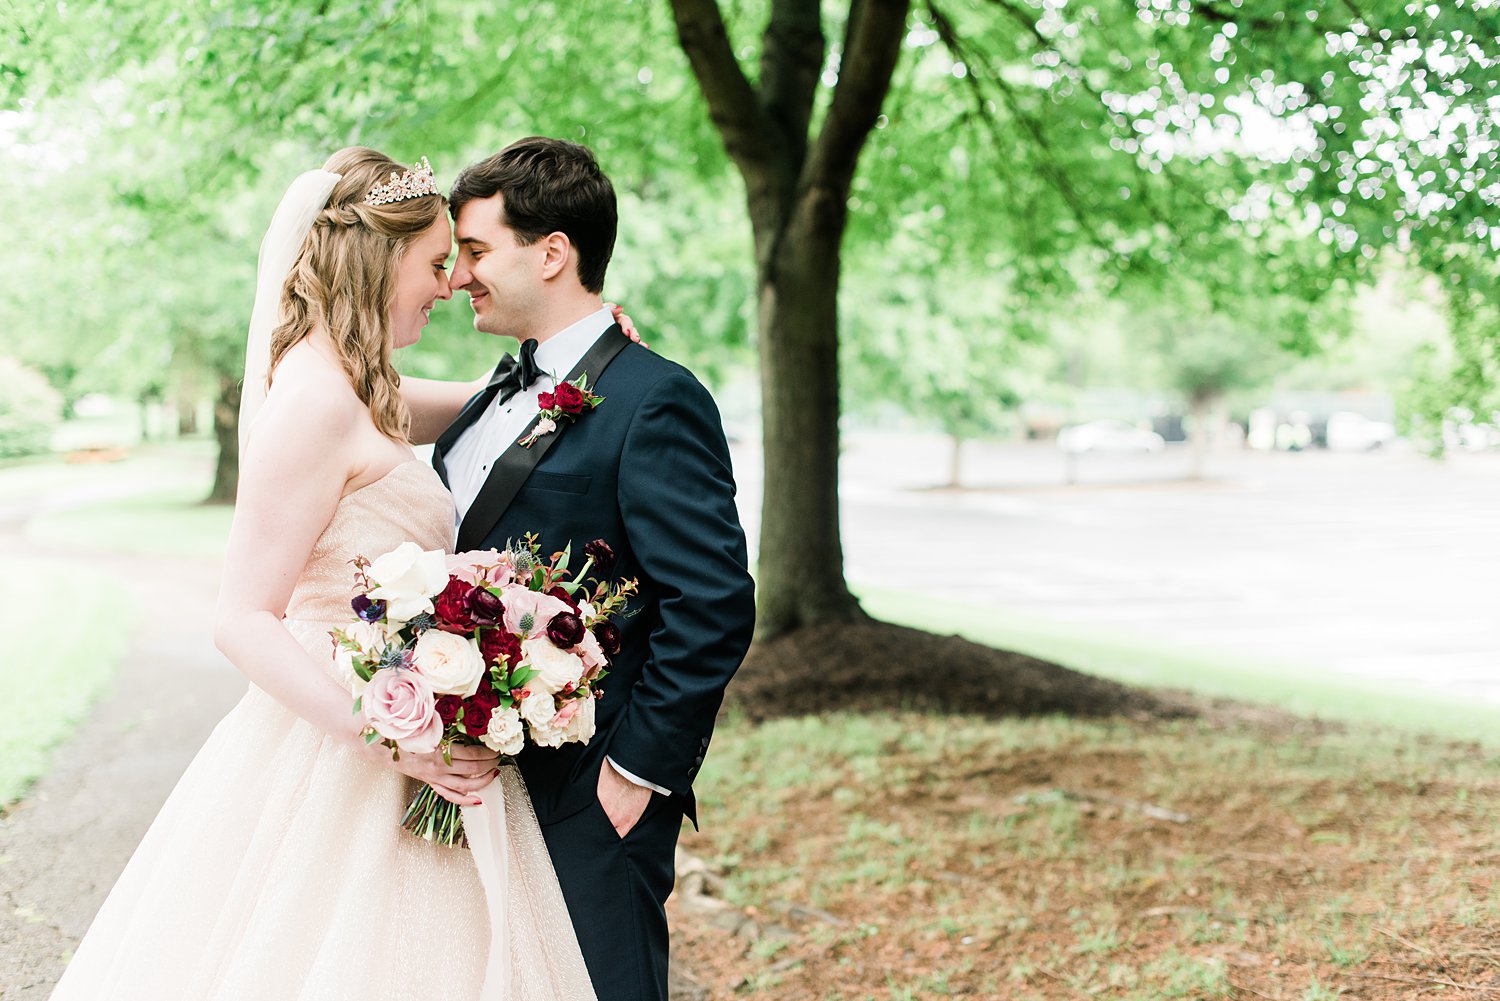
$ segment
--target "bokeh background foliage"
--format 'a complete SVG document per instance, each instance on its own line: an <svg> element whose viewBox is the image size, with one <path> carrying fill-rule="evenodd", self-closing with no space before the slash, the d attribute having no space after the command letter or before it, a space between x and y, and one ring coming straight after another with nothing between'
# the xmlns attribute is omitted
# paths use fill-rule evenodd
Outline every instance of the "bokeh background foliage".
<svg viewBox="0 0 1500 1001"><path fill-rule="evenodd" d="M184 402L212 397L223 455L214 497L233 496L233 405L258 234L286 179L345 143L367 143L407 159L429 155L443 175L525 133L587 141L618 183L625 222L607 293L631 308L658 349L695 367L720 389L739 378L759 393L768 471L760 556L765 635L862 614L843 584L835 494L838 414L886 408L938 423L957 439L996 431L1022 402L1067 395L1102 318L1112 317L1157 384L1199 409L1347 336L1359 291L1382 280L1417 288L1447 315L1446 334L1414 346L1400 387L1412 427L1433 426L1456 406L1483 416L1494 409L1500 322L1497 312L1495 4L1201 0L1071 3L1052 0L644 1L483 5L448 0L309 4L255 0L139 4L11 1L3 8L0 196L10 212L0 304L7 354L45 376L69 405L88 390ZM470 331L462 308L445 308L403 364L418 374L471 377L494 361L496 344ZM3 406L48 411L22 392Z"/></svg>

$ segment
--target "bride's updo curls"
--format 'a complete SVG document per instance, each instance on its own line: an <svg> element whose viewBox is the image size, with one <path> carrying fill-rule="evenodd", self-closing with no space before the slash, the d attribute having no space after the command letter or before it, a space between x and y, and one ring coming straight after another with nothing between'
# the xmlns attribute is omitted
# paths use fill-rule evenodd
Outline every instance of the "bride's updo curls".
<svg viewBox="0 0 1500 1001"><path fill-rule="evenodd" d="M343 175L332 191L326 208L319 214L284 285L281 298L281 322L271 337L271 376L284 353L320 325L329 333L356 394L368 407L376 427L389 438L407 440L411 417L399 394L399 376L391 361L393 346L388 313L395 293L395 266L410 246L444 215L448 202L436 192L371 204L366 200L373 188L390 182L392 174L405 175L409 168L372 149L352 146L332 154L323 169Z"/></svg>

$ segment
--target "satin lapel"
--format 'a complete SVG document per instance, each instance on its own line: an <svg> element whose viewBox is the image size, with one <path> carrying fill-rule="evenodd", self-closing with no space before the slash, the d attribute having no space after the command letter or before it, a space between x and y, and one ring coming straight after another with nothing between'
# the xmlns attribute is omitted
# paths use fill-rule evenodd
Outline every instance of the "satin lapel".
<svg viewBox="0 0 1500 1001"><path fill-rule="evenodd" d="M496 385L490 384L470 399L457 417L439 437L434 445L432 464L445 486L448 486L448 477L445 463L445 456L465 430L471 426L485 409L495 398L498 391ZM492 373L491 384L494 377Z"/></svg>
<svg viewBox="0 0 1500 1001"><path fill-rule="evenodd" d="M459 528L456 550L461 552L476 548L504 514L533 470L546 453L565 432L569 425L563 422L556 431L539 439L528 449L513 443L499 456ZM564 380L570 382L587 372L591 388L609 364L629 342L617 324L604 332ZM579 415L582 420L609 419L603 414ZM524 438L537 423L538 416L516 440ZM600 405L607 415L608 400Z"/></svg>

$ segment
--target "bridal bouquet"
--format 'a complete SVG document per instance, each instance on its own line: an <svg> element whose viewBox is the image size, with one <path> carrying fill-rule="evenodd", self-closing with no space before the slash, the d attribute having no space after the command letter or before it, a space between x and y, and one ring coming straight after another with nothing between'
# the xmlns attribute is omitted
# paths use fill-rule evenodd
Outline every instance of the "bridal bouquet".
<svg viewBox="0 0 1500 1001"><path fill-rule="evenodd" d="M527 740L545 748L589 740L595 731L595 705L610 657L620 650L621 633L613 622L637 587L635 580L611 584L588 577L593 568L607 575L615 556L603 539L585 546L586 563L575 575L568 572L571 548L542 561L534 535L506 549L446 555L408 542L372 561L354 560L357 596L351 602L357 621L332 631L338 662L354 676L354 712L363 717L366 743L381 741L394 754L448 752L454 742L481 744L509 758L520 752ZM447 845L463 840L461 810L425 785L409 806L402 823L407 830Z"/></svg>

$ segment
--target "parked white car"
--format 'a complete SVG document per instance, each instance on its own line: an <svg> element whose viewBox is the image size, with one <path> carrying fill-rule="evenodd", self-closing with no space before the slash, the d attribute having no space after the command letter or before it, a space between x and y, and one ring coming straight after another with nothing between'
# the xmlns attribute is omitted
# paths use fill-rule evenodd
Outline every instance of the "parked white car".
<svg viewBox="0 0 1500 1001"><path fill-rule="evenodd" d="M1394 440L1397 432L1391 423L1372 419L1353 411L1335 411L1328 416L1326 427L1326 442L1328 449L1335 451L1367 451L1378 448Z"/></svg>
<svg viewBox="0 0 1500 1001"><path fill-rule="evenodd" d="M1159 452L1166 446L1162 436L1154 431L1138 427L1121 420L1097 420L1088 423L1067 427L1059 432L1057 442L1059 448L1068 453L1098 452Z"/></svg>

